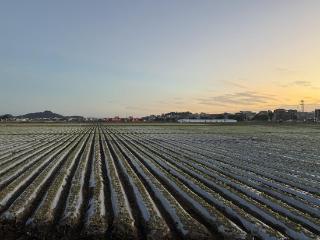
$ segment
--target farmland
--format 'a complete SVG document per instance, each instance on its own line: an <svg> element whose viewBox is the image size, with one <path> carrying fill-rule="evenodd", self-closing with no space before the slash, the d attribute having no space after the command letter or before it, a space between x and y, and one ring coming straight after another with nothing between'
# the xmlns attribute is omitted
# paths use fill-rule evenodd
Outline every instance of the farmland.
<svg viewBox="0 0 320 240"><path fill-rule="evenodd" d="M80 239L234 239L315 239L319 239L320 233L320 125L232 125L228 126L210 125L121 125L15 124L2 124L0 128L0 239Z"/></svg>

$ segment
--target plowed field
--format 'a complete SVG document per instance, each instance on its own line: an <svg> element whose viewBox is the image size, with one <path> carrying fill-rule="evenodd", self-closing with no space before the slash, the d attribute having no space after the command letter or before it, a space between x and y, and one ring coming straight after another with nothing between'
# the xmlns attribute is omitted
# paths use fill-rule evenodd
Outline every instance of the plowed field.
<svg viewBox="0 0 320 240"><path fill-rule="evenodd" d="M131 125L26 125L0 125L0 239L192 239L277 239L319 239L320 233L320 126L241 126Z"/></svg>

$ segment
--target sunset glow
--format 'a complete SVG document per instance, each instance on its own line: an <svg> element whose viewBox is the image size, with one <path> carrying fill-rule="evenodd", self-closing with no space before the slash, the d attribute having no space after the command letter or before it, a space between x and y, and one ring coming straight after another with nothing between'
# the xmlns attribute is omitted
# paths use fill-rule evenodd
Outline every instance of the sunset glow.
<svg viewBox="0 0 320 240"><path fill-rule="evenodd" d="M305 100L307 109L312 110L316 107L320 107L320 1L314 1L181 1L93 1L39 1L34 0L25 2L7 1L1 4L0 13L0 114L9 113L16 114L48 109L62 113L82 114L88 116L136 115L141 116L148 114L175 111L210 112L233 112L241 110L265 110L283 107L296 109L301 99Z"/></svg>

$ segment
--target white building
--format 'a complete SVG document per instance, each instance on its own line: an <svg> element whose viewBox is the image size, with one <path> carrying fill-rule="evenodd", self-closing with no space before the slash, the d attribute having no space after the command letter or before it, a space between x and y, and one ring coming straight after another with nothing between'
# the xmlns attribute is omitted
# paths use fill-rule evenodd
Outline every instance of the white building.
<svg viewBox="0 0 320 240"><path fill-rule="evenodd" d="M237 121L238 120L228 119L181 119L177 121L180 123L236 123Z"/></svg>

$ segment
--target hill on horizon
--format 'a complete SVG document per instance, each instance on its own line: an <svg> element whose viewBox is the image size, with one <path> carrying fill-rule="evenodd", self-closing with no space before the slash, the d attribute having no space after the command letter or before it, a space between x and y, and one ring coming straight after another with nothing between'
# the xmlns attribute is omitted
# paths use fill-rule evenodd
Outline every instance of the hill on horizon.
<svg viewBox="0 0 320 240"><path fill-rule="evenodd" d="M17 116L20 118L36 119L41 118L46 118L50 119L55 118L64 118L64 116L56 113L51 112L53 111L46 110L42 112L40 112L28 113L23 115Z"/></svg>

